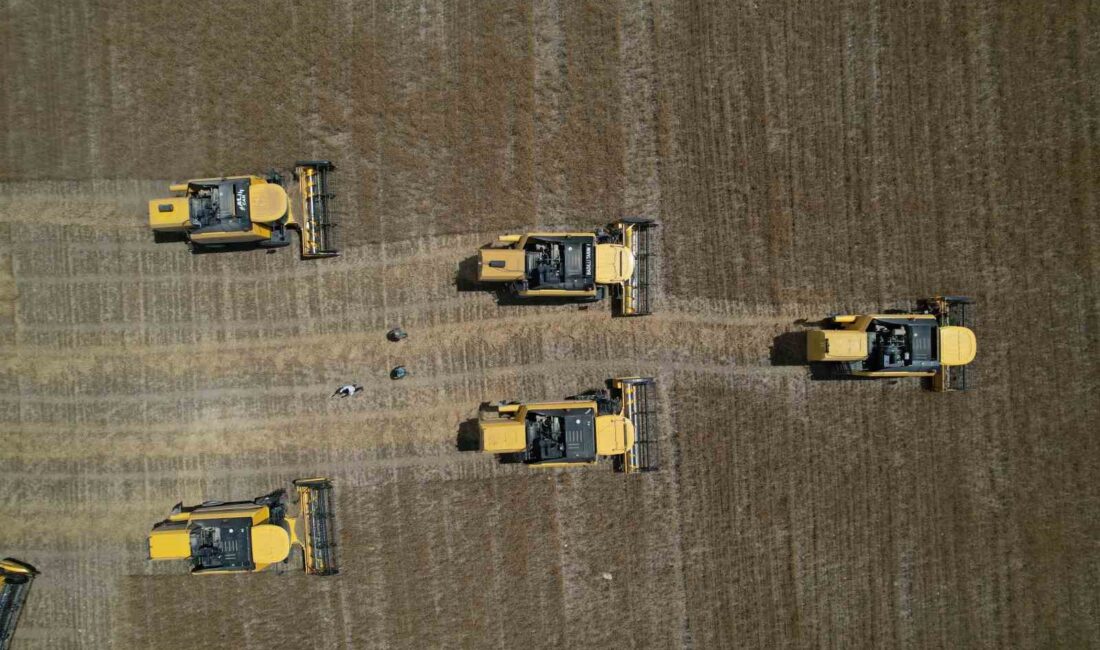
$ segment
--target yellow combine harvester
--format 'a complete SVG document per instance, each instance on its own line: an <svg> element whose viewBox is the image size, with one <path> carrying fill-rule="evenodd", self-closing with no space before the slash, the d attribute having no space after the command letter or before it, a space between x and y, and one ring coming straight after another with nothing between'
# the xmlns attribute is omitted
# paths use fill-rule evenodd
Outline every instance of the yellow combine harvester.
<svg viewBox="0 0 1100 650"><path fill-rule="evenodd" d="M189 560L192 574L205 574L260 571L274 564L287 561L294 545L301 546L305 572L314 575L332 575L338 572L335 554L335 536L331 481L323 478L294 480L299 503L299 517L287 516L286 491L281 489L251 501L227 502L206 502L198 506L187 507L177 504L167 519L154 525L148 539L150 560Z"/></svg>
<svg viewBox="0 0 1100 650"><path fill-rule="evenodd" d="M291 228L299 231L302 259L337 256L334 233L333 200L329 175L335 168L329 161L301 161L296 163L293 176L295 188L289 196L281 176L273 171L265 177L247 175L193 180L169 186L173 196L149 201L149 224L157 241L184 240L189 242L193 253L260 248L277 248L289 245Z"/></svg>
<svg viewBox="0 0 1100 650"><path fill-rule="evenodd" d="M11 558L0 559L0 650L8 650L22 609L33 582L38 572L33 566Z"/></svg>
<svg viewBox="0 0 1100 650"><path fill-rule="evenodd" d="M968 387L966 367L976 356L976 336L969 326L971 300L963 297L937 297L920 301L913 313L899 312L880 314L834 316L827 320L827 329L810 331L807 337L807 354L809 362L834 364L842 374L858 377L879 378L908 377L930 377L934 391L964 390Z"/></svg>
<svg viewBox="0 0 1100 650"><path fill-rule="evenodd" d="M620 315L637 316L650 314L650 233L658 224L650 220L624 219L596 232L543 232L503 235L495 243L480 249L478 261L478 281L486 283L506 283L505 289L516 299L543 299L594 302L604 299L607 287L611 288Z"/></svg>
<svg viewBox="0 0 1100 650"><path fill-rule="evenodd" d="M497 406L494 413L483 414L479 422L482 452L506 455L516 461L539 467L564 467L596 463L600 457L615 457L615 468L626 473L653 471L659 467L655 413L655 387L653 378L616 378L608 382L610 390L593 391L558 402L504 403Z"/></svg>

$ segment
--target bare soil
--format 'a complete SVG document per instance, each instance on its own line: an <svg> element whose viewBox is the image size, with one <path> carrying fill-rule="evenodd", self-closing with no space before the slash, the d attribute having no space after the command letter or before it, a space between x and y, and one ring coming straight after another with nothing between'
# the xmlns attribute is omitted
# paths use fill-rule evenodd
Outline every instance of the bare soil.
<svg viewBox="0 0 1100 650"><path fill-rule="evenodd" d="M1080 647L1100 644L1100 465L1098 375L1100 8L1096 3L725 2L351 3L83 2L0 2L0 550L41 568L14 645L19 648L605 647ZM342 256L304 263L291 251L190 256L182 245L156 245L143 225L144 203L174 180L287 166L306 157L338 163ZM621 216L650 216L662 220L658 313L645 319L612 319L608 308L499 306L485 291L459 291L461 263L498 233L537 227L595 227ZM343 573L323 580L295 572L201 579L146 559L145 532L178 501L257 496L307 474L335 478ZM655 375L660 383L665 464L662 472L625 478L607 467L539 472L460 449L460 429L483 401L572 395L618 373ZM893 308L936 293L967 294L978 300L978 390L937 396L910 382L815 382L793 352L805 323L833 312ZM368 388L352 400L327 398L345 380ZM383 336L395 324L410 332L398 345ZM399 362L411 372L401 383L386 377Z"/></svg>

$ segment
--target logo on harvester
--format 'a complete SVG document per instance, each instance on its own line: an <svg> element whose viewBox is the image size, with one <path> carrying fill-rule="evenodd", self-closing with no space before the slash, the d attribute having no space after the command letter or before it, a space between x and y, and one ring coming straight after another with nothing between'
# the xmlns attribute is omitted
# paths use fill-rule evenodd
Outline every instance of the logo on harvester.
<svg viewBox="0 0 1100 650"><path fill-rule="evenodd" d="M585 276L587 277L592 275L592 245L586 244L583 248L584 262Z"/></svg>
<svg viewBox="0 0 1100 650"><path fill-rule="evenodd" d="M243 213L247 207L247 198L246 187L242 186L237 188L236 193L236 205L238 212Z"/></svg>

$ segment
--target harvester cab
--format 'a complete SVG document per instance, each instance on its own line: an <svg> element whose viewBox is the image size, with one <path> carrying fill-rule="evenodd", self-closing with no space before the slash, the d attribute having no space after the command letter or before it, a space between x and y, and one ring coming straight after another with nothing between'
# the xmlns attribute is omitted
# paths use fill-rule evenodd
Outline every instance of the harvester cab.
<svg viewBox="0 0 1100 650"><path fill-rule="evenodd" d="M478 281L484 283L503 283L507 292L516 299L541 299L592 302L603 300L609 287L616 304L616 314L626 316L639 316L651 313L650 287L651 283L652 230L658 225L655 221L640 219L622 219L597 232L543 232L503 235L494 243L480 249L478 259Z"/></svg>
<svg viewBox="0 0 1100 650"><path fill-rule="evenodd" d="M206 502L200 505L187 507L177 504L167 519L155 524L148 538L150 560L189 560L192 574L256 572L275 564L287 561L294 546L301 546L304 572L313 575L337 574L335 527L331 480L323 478L294 480L299 510L298 516L288 516L285 490L280 489L251 501L225 502Z"/></svg>
<svg viewBox="0 0 1100 650"><path fill-rule="evenodd" d="M976 338L970 326L972 300L961 297L939 296L919 301L913 312L834 316L826 320L826 329L810 331L807 336L807 358L812 363L834 364L845 375L870 378L930 377L932 389L937 392L969 389L967 366L976 356Z"/></svg>
<svg viewBox="0 0 1100 650"><path fill-rule="evenodd" d="M336 168L329 161L301 161L295 164L292 184L274 171L265 176L248 175L192 180L170 186L172 197L150 200L149 205L149 224L157 240L179 239L189 241L193 253L260 248L280 248L290 244L289 230L298 230L302 259L330 257L337 255L331 174Z"/></svg>
<svg viewBox="0 0 1100 650"><path fill-rule="evenodd" d="M499 454L536 467L565 467L596 463L600 457L613 457L615 468L624 473L655 471L659 466L655 384L653 378L630 378L610 379L608 389L589 392L558 402L505 403L497 406L495 412L483 413L479 423L482 452Z"/></svg>
<svg viewBox="0 0 1100 650"><path fill-rule="evenodd" d="M32 584L38 573L34 567L26 563L10 558L0 559L0 650L7 650L10 646L24 604Z"/></svg>

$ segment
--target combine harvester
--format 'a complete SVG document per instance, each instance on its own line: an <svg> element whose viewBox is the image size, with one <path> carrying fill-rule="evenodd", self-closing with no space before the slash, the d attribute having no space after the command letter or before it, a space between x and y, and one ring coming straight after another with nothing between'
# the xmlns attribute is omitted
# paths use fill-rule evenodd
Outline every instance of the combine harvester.
<svg viewBox="0 0 1100 650"><path fill-rule="evenodd" d="M826 321L826 329L810 331L807 336L807 357L810 362L832 364L840 376L872 378L931 377L931 388L937 392L968 389L966 366L976 357L976 336L969 326L971 299L945 296L920 301L912 313L901 311L883 314L833 316Z"/></svg>
<svg viewBox="0 0 1100 650"><path fill-rule="evenodd" d="M543 232L503 235L495 243L480 249L478 259L478 281L485 283L506 283L505 290L515 299L540 299L585 302L602 301L609 286L616 301L616 314L626 316L638 316L650 314L651 232L658 224L652 220L624 219L612 224L605 230L583 233Z"/></svg>
<svg viewBox="0 0 1100 650"><path fill-rule="evenodd" d="M157 241L189 241L192 253L284 247L290 244L289 229L299 230L302 259L331 257L337 255L334 233L333 194L330 185L330 173L336 169L329 161L300 161L295 164L293 190L289 195L282 176L273 171L264 177L249 175L191 180L168 187L174 196L149 201L149 224Z"/></svg>
<svg viewBox="0 0 1100 650"><path fill-rule="evenodd" d="M334 513L331 481L324 478L294 480L300 510L298 518L287 516L286 490L280 489L252 501L224 502L212 501L188 508L177 503L167 519L154 525L148 539L150 560L189 560L192 574L205 574L261 571L274 564L288 561L293 545L301 546L305 573L313 575L332 575L337 573Z"/></svg>
<svg viewBox="0 0 1100 650"><path fill-rule="evenodd" d="M33 566L11 558L0 559L0 650L8 650L18 622L21 611L34 580L39 573Z"/></svg>
<svg viewBox="0 0 1100 650"><path fill-rule="evenodd" d="M493 413L483 414L479 422L482 451L538 467L569 467L596 463L600 457L613 456L616 470L626 473L655 471L659 466L655 409L655 384L653 378L632 378L609 379L609 389L588 392L559 402L500 403Z"/></svg>

